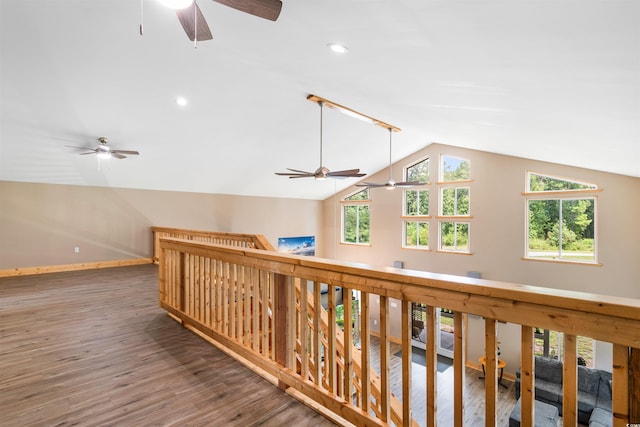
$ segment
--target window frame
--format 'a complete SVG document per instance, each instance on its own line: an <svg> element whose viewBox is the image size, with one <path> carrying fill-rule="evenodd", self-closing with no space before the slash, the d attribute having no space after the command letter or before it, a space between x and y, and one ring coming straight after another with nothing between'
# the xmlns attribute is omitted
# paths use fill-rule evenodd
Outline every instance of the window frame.
<svg viewBox="0 0 640 427"><path fill-rule="evenodd" d="M438 184L447 184L452 183L457 184L467 182L472 182L471 173L471 160L469 159L452 155L440 154L438 176ZM467 162L469 163L469 177L464 179L454 180L445 180L444 171L444 158L450 158Z"/></svg>
<svg viewBox="0 0 640 427"><path fill-rule="evenodd" d="M341 234L340 243L348 245L369 246L371 245L371 206L370 192L369 188L364 188L353 192L346 196L340 201L341 205ZM345 215L347 207L356 207L356 241L354 242L346 241L345 237L346 227ZM361 234L359 225L360 213L361 208L366 208L369 212L369 223L368 228L369 234L369 238L367 242L360 242L360 236ZM358 194L366 192L366 199L349 200L350 198Z"/></svg>
<svg viewBox="0 0 640 427"><path fill-rule="evenodd" d="M430 251L430 244L431 236L430 223L426 217L406 217L402 222L403 226L402 241L402 249L412 249L426 251ZM419 243L415 245L407 245L407 225L410 223L416 223L416 241ZM421 224L425 224L427 227L427 245L420 245L420 234L419 230Z"/></svg>
<svg viewBox="0 0 640 427"><path fill-rule="evenodd" d="M523 260L532 261L563 263L596 266L600 266L598 259L598 244L599 240L598 235L598 193L602 191L597 185L589 182L547 174L527 171L525 175L526 182L525 185L526 191L522 194L524 198L524 251ZM564 201L576 201L578 200L590 200L593 204L593 259L584 260L562 257L563 250L561 240L559 244L557 256L548 257L540 257L530 256L531 252L535 252L530 249L530 229L531 225L530 216L530 201L558 201L559 205L559 221L562 221L562 206ZM580 189L552 190L546 191L542 190L532 191L530 186L531 180L531 175L536 175L545 177L556 180L588 186L591 187ZM560 227L559 233L562 234L562 227Z"/></svg>
<svg viewBox="0 0 640 427"><path fill-rule="evenodd" d="M460 217L439 217L438 226L438 252L457 254L464 254L471 255L471 222L465 219L466 220L461 221L458 219L464 219ZM458 225L467 225L467 245L466 243L467 250L447 249L443 249L442 229L442 225L445 223L452 223L454 228L454 236L457 236L457 229ZM455 242L458 240L454 237L454 248L458 247Z"/></svg>

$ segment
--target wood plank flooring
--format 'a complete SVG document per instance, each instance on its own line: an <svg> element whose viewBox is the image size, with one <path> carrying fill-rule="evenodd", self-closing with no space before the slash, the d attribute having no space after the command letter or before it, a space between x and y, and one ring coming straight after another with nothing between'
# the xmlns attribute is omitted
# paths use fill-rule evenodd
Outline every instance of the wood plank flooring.
<svg viewBox="0 0 640 427"><path fill-rule="evenodd" d="M157 305L157 267L153 265L138 266L0 279L0 426L172 426L329 426L333 423L269 383L172 320Z"/></svg>
<svg viewBox="0 0 640 427"><path fill-rule="evenodd" d="M213 426L329 426L333 423L269 383L172 320L158 307L157 286L157 265L136 266L7 278L0 278L0 426ZM466 381L465 426L484 426L484 384L477 371L467 369ZM452 368L438 375L439 426L452 426ZM424 367L413 363L414 393L414 416L424 421ZM515 402L513 383L505 381L509 388L500 387L498 426L508 426L508 416ZM399 378L400 357L392 356L392 378ZM372 365L379 363L372 348ZM399 394L398 385L392 380L392 390Z"/></svg>

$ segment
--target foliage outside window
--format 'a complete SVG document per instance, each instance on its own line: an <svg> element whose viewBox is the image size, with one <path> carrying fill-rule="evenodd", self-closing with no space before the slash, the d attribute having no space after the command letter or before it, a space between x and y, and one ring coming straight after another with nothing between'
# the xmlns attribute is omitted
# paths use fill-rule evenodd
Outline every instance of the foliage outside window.
<svg viewBox="0 0 640 427"><path fill-rule="evenodd" d="M369 197L369 189L367 188L347 197L343 201L343 243L366 244L370 244L370 220Z"/></svg>
<svg viewBox="0 0 640 427"><path fill-rule="evenodd" d="M450 187L450 188L441 188L441 215L446 216L465 216L470 214L470 191L469 187Z"/></svg>
<svg viewBox="0 0 640 427"><path fill-rule="evenodd" d="M426 158L415 163L405 168L405 177L406 181L415 181L423 183L427 183L429 180L429 160L430 159Z"/></svg>
<svg viewBox="0 0 640 427"><path fill-rule="evenodd" d="M596 263L595 220L596 200L595 196L580 196L586 192L598 189L595 185L530 173L528 182L529 190L527 201L527 250L526 257L534 259L573 261ZM545 197L545 192L553 192L552 196Z"/></svg>
<svg viewBox="0 0 640 427"><path fill-rule="evenodd" d="M404 216L429 216L429 190L405 190L405 209Z"/></svg>
<svg viewBox="0 0 640 427"><path fill-rule="evenodd" d="M470 173L470 160L462 159L450 156L442 155L441 158L440 177L442 182L452 182L472 179L471 178Z"/></svg>
<svg viewBox="0 0 640 427"><path fill-rule="evenodd" d="M551 330L546 331L541 328L535 328L534 341L534 354L538 356L548 357L553 359L562 360L564 355L563 342L563 333ZM588 337L580 336L576 337L577 354L579 362L584 362L584 366L591 368L595 368L595 348L593 339Z"/></svg>
<svg viewBox="0 0 640 427"><path fill-rule="evenodd" d="M429 249L429 223L420 221L404 221L404 247L410 248Z"/></svg>
<svg viewBox="0 0 640 427"><path fill-rule="evenodd" d="M446 221L440 221L440 238L439 240L440 244L439 249L443 251L468 253L470 252L469 245L469 234L470 224L466 222Z"/></svg>
<svg viewBox="0 0 640 427"><path fill-rule="evenodd" d="M407 189L405 193L404 216L429 216L429 190ZM405 181L427 183L429 179L429 159L427 158L416 163L410 166L405 169Z"/></svg>

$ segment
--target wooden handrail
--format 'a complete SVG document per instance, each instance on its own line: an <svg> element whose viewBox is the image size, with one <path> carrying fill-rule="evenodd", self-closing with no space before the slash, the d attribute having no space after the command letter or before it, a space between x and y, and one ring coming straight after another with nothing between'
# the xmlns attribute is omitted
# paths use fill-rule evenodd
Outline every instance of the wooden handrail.
<svg viewBox="0 0 640 427"><path fill-rule="evenodd" d="M339 380L349 362L340 351L340 341L331 337L331 300L327 317L322 314L322 325L309 331L310 337L300 340L301 329L314 317L311 304L307 306L307 321L300 321L301 309L291 311L291 304L301 306L300 284L313 283L314 307L319 284L338 286L380 296L381 305L390 298L426 304L429 309L444 306L457 312L455 322L460 325L468 313L484 317L487 331L499 320L522 325L523 337L522 351L523 369L531 369L532 348L525 345L534 326L565 332L565 344L575 345L575 335L586 336L614 344L614 362L622 360L622 355L640 347L640 300L603 296L431 273L364 266L359 264L282 254L270 251L210 244L189 240L160 238L160 305L188 325L207 335L278 378L282 382L350 421L362 425L381 425L386 403L392 397L386 386L390 378L387 369L375 374L380 376L379 397L374 392L358 400L373 404L370 411L355 403L345 386L338 386ZM486 352L486 425L496 425L497 341L489 332L485 340ZM613 371L613 417L615 427L629 421L630 404L618 396L629 395L628 363L615 363ZM323 342L328 349L321 367L322 378L312 375L301 375L301 360L315 356L315 346L297 345L308 342ZM464 365L454 361L454 392L456 399L464 397L463 383ZM522 425L531 425L531 416L533 393L522 393ZM279 308L274 305L273 284L284 276L285 304ZM403 375L403 394L401 414L410 414L410 376ZM565 402L576 402L576 386L564 386L563 395ZM408 348L410 322L402 322L402 349ZM431 400L427 405L427 421L430 426L435 422L436 404ZM427 354L427 373L436 370L435 347L430 347L433 354ZM276 353L275 342L283 343L288 358L282 359ZM464 328L456 328L455 345L465 341ZM576 358L565 360L565 371L576 371ZM435 375L427 387L427 396L435 397ZM462 419L463 404L455 408L455 419ZM394 425L408 425L411 421L395 418ZM350 359L355 362L362 356L354 352ZM313 372L319 369L311 362L308 369ZM536 380L530 376L526 380L530 386ZM382 361L389 364L388 350ZM284 327L273 320L279 316ZM353 363L353 371L358 372L358 363ZM427 336L434 336L433 330L427 329ZM567 381L576 383L570 373ZM261 337L256 348L254 337ZM383 345L388 339L382 332Z"/></svg>
<svg viewBox="0 0 640 427"><path fill-rule="evenodd" d="M173 238L202 241L215 244L221 244L273 251L275 250L268 240L262 235L235 233L195 230L166 227L151 226L154 241L153 250L153 258L154 262L158 262L159 256L159 238Z"/></svg>

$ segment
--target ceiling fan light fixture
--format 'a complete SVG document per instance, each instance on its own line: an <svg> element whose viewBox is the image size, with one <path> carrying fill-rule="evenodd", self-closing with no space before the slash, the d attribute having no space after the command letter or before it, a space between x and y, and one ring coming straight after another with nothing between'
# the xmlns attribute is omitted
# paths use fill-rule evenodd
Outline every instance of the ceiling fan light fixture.
<svg viewBox="0 0 640 427"><path fill-rule="evenodd" d="M98 151L97 153L97 157L100 159L108 159L112 157L110 152L108 151Z"/></svg>
<svg viewBox="0 0 640 427"><path fill-rule="evenodd" d="M179 9L183 9L188 7L192 4L194 0L157 0L163 5L169 8L178 10Z"/></svg>

